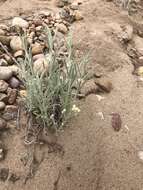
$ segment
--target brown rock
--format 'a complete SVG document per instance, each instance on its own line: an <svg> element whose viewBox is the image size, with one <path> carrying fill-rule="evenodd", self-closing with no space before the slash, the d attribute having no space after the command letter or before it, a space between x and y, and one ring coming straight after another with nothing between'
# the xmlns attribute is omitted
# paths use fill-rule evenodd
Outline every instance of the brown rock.
<svg viewBox="0 0 143 190"><path fill-rule="evenodd" d="M83 16L81 12L77 10L75 10L73 15L74 15L75 20L78 21L83 19Z"/></svg>
<svg viewBox="0 0 143 190"><path fill-rule="evenodd" d="M33 43L32 50L32 55L35 55L43 53L44 46L40 45L42 44L36 43L34 45Z"/></svg>
<svg viewBox="0 0 143 190"><path fill-rule="evenodd" d="M112 113L111 116L112 114L112 118L111 123L114 130L118 132L119 131L120 131L122 123L120 115L117 113Z"/></svg>
<svg viewBox="0 0 143 190"><path fill-rule="evenodd" d="M88 80L83 86L81 90L81 94L85 94L83 95L87 96L91 94L94 94L98 92L98 87L95 83L94 80Z"/></svg>
<svg viewBox="0 0 143 190"><path fill-rule="evenodd" d="M104 91L108 93L112 90L113 87L111 82L106 78L99 78L101 79L96 79L95 82L95 84L99 87L101 91Z"/></svg>
<svg viewBox="0 0 143 190"><path fill-rule="evenodd" d="M64 25L66 24L60 23L62 24L57 24L57 30L62 33L65 34L69 31L68 30L66 26Z"/></svg>
<svg viewBox="0 0 143 190"><path fill-rule="evenodd" d="M4 80L0 80L0 92L6 92L8 88L9 84L8 86L8 82L7 84Z"/></svg>
<svg viewBox="0 0 143 190"><path fill-rule="evenodd" d="M8 88L7 92L8 98L8 103L10 104L14 104L16 100L17 96L17 90L15 89Z"/></svg>

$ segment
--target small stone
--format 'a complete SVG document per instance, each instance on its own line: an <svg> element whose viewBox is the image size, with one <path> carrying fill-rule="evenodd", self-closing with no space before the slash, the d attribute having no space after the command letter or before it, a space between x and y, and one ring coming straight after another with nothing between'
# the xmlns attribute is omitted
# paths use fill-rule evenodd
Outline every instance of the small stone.
<svg viewBox="0 0 143 190"><path fill-rule="evenodd" d="M9 67L4 66L0 66L0 80L8 80L12 77L13 73L12 69Z"/></svg>
<svg viewBox="0 0 143 190"><path fill-rule="evenodd" d="M0 59L0 66L7 66L8 64L6 60L4 59Z"/></svg>
<svg viewBox="0 0 143 190"><path fill-rule="evenodd" d="M16 17L14 18L13 18L12 22L12 26L17 26L23 28L28 28L29 27L29 23L25 20L20 17Z"/></svg>
<svg viewBox="0 0 143 190"><path fill-rule="evenodd" d="M122 40L126 43L127 42L128 42L132 39L133 35L133 27L130 25L126 25L122 27L123 29L123 33L121 35Z"/></svg>
<svg viewBox="0 0 143 190"><path fill-rule="evenodd" d="M79 6L78 7L78 3L75 2L71 4L70 7L72 10L78 10Z"/></svg>
<svg viewBox="0 0 143 190"><path fill-rule="evenodd" d="M140 36L135 36L133 39L135 47L138 52L142 57L143 55L143 38L139 37Z"/></svg>
<svg viewBox="0 0 143 190"><path fill-rule="evenodd" d="M57 30L62 33L65 34L69 31L68 30L66 26L62 23L61 24L57 24Z"/></svg>
<svg viewBox="0 0 143 190"><path fill-rule="evenodd" d="M74 15L75 20L78 21L83 19L83 16L81 12L77 10L75 10L73 15Z"/></svg>
<svg viewBox="0 0 143 190"><path fill-rule="evenodd" d="M43 75L47 74L49 70L48 59L42 58L41 58L37 60L33 63L33 68L34 72L40 75L42 75L43 73Z"/></svg>
<svg viewBox="0 0 143 190"><path fill-rule="evenodd" d="M9 169L7 168L0 168L0 180L4 182L8 179L9 173Z"/></svg>
<svg viewBox="0 0 143 190"><path fill-rule="evenodd" d="M23 46L21 38L18 36L13 36L10 42L10 46L13 51L15 52L21 50L23 50Z"/></svg>
<svg viewBox="0 0 143 190"><path fill-rule="evenodd" d="M4 102L0 101L0 111L4 110L6 105L5 104Z"/></svg>
<svg viewBox="0 0 143 190"><path fill-rule="evenodd" d="M15 89L8 88L7 92L8 98L8 102L10 105L15 103L17 96L17 90Z"/></svg>
<svg viewBox="0 0 143 190"><path fill-rule="evenodd" d="M12 77L9 81L10 86L11 88L15 88L15 89L19 87L20 86L20 82L16 77Z"/></svg>
<svg viewBox="0 0 143 190"><path fill-rule="evenodd" d="M143 76L143 66L140 66L137 70L136 72L138 74L136 75Z"/></svg>
<svg viewBox="0 0 143 190"><path fill-rule="evenodd" d="M0 92L6 92L8 88L9 84L8 86L8 82L7 84L4 80L0 80Z"/></svg>
<svg viewBox="0 0 143 190"><path fill-rule="evenodd" d="M20 97L22 97L22 98L27 96L27 91L25 90L20 90L19 95L20 93Z"/></svg>
<svg viewBox="0 0 143 190"><path fill-rule="evenodd" d="M0 101L1 101L5 103L7 103L8 97L6 94L2 93L0 93Z"/></svg>
<svg viewBox="0 0 143 190"><path fill-rule="evenodd" d="M106 78L99 78L101 79L96 79L95 82L95 84L99 87L101 91L104 91L108 93L112 90L113 87L111 82Z"/></svg>
<svg viewBox="0 0 143 190"><path fill-rule="evenodd" d="M43 53L44 47L45 46L40 45L42 44L36 43L32 45L32 55L40 54Z"/></svg>
<svg viewBox="0 0 143 190"><path fill-rule="evenodd" d="M1 35L0 36L0 42L4 45L5 45L9 46L11 38L7 36Z"/></svg>
<svg viewBox="0 0 143 190"><path fill-rule="evenodd" d="M17 118L17 113L18 109L17 106L11 105L7 105L5 108L5 110L3 116L2 115L3 119L5 119L7 121L13 120Z"/></svg>
<svg viewBox="0 0 143 190"><path fill-rule="evenodd" d="M116 113L112 113L111 115L112 115L111 123L114 130L118 132L119 132L122 126L122 122L120 114Z"/></svg>
<svg viewBox="0 0 143 190"><path fill-rule="evenodd" d="M22 57L24 56L24 51L23 50L19 50L15 52L14 55L15 58Z"/></svg>
<svg viewBox="0 0 143 190"><path fill-rule="evenodd" d="M89 94L94 94L98 92L98 87L95 83L94 80L88 80L83 86L81 89L81 94L85 95L86 96L91 95Z"/></svg>
<svg viewBox="0 0 143 190"><path fill-rule="evenodd" d="M7 126L7 124L5 120L1 118L0 119L0 131L3 130L5 130ZM0 143L0 145L1 145L1 144ZM0 146L0 148L1 148L1 147Z"/></svg>

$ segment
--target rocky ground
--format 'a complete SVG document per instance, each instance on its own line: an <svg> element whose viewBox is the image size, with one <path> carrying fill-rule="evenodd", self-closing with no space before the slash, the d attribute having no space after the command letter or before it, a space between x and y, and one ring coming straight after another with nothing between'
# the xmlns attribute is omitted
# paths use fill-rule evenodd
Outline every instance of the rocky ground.
<svg viewBox="0 0 143 190"><path fill-rule="evenodd" d="M71 1L71 3L67 0L53 1L34 0L24 1L17 0L15 1L0 1L1 18L0 31L0 137L0 190L12 189L17 190L37 189L40 190L66 190L80 189L101 190L139 190L143 188L142 178L143 174L142 162L143 158L143 129L142 125L143 121L142 117L143 109L143 47L142 2L138 1L134 1L124 4L123 1L91 0L81 0ZM21 104L20 100L26 93L19 75L19 69L16 63L23 60L25 55L21 40L19 33L26 32L27 43L31 45L32 51L33 67L35 72L48 72L44 60L49 48L43 31L46 24L51 29L53 34L57 31L57 38L54 45L58 55L59 65L63 59L63 55L67 56L67 51L65 40L69 30L73 35L74 47L77 58L81 57L88 53L90 58L88 66L89 79L80 91L84 98L79 101L81 112L78 117L72 120L63 133L60 133L57 138L53 135L42 137L40 142L35 146L27 146L24 142L24 138L26 127L26 118L24 110L20 113ZM20 130L18 123L19 113L21 120L21 125Z"/></svg>

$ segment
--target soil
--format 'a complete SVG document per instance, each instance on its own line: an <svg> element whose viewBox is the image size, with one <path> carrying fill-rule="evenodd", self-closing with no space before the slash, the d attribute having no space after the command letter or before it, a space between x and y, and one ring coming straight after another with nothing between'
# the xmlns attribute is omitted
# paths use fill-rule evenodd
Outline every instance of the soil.
<svg viewBox="0 0 143 190"><path fill-rule="evenodd" d="M2 138L8 148L6 159L0 163L0 167L8 167L13 172L20 176L20 179L14 183L8 181L4 182L0 182L0 190L78 190L139 190L143 189L143 161L138 156L138 152L143 150L143 119L142 115L143 111L143 86L141 82L139 83L136 76L132 75L133 67L132 63L119 39L117 37L118 32L120 32L120 25L131 23L126 11L122 10L113 3L102 0L84 0L79 9L83 12L84 20L74 23L71 28L73 34L74 44L77 55L81 56L88 52L90 56L90 62L89 69L93 69L100 65L106 76L111 80L114 88L109 94L103 94L104 99L99 102L96 95L90 95L84 100L80 102L81 113L76 118L72 120L63 133L59 133L58 142L64 150L56 148L51 152L48 145L37 145L36 150L37 158L39 162L35 175L24 184L25 179L27 172L27 168L23 166L22 158L25 158L27 151L23 143L23 137L24 133L13 129L12 132L7 131L3 134ZM32 11L43 9L48 9L57 10L53 1L39 0L9 0L0 2L0 11L1 19L5 19L11 16L22 14L28 14ZM117 132L112 128L111 117L112 112L118 113L122 121L122 128ZM100 117L101 111L103 114L103 118Z"/></svg>

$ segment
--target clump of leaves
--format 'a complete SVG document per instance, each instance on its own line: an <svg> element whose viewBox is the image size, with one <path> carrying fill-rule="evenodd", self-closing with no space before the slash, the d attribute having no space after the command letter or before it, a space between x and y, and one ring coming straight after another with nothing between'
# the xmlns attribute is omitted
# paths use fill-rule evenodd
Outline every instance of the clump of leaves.
<svg viewBox="0 0 143 190"><path fill-rule="evenodd" d="M44 33L45 33L47 37L47 41L49 48L48 54L45 52L45 59L49 65L49 69L48 73L39 74L33 71L33 61L31 49L27 44L24 36L22 37L25 53L25 58L22 62L18 63L21 70L21 77L24 83L27 94L24 100L28 111L30 113L44 126L50 128L58 129L64 126L65 124L71 116L73 111L79 112L79 109L74 105L73 105L76 98L77 92L78 94L81 87L82 81L84 81L86 77L86 70L87 56L78 63L73 55L71 35L67 38L67 54L64 58L64 60L61 67L58 61L58 55L54 48L54 38L56 38L56 31L53 37L49 28L45 27Z"/></svg>

